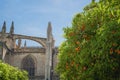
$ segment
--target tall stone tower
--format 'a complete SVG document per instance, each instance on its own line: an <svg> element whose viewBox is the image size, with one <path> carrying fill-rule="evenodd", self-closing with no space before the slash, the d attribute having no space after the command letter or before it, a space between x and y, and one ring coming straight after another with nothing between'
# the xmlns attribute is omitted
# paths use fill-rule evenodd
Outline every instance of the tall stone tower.
<svg viewBox="0 0 120 80"><path fill-rule="evenodd" d="M14 24L12 21L10 32L8 33L6 33L6 22L4 21L1 32L0 33L0 43L1 49L0 47L1 52L0 50L1 54L0 52L1 58L0 59L2 59L4 61L5 56L7 52L12 50L14 48L13 44L14 46L14 41L12 35L14 32Z"/></svg>
<svg viewBox="0 0 120 80"><path fill-rule="evenodd" d="M51 22L48 23L47 36L47 41L46 46L47 44L46 51L46 60L45 64L46 62L45 67L45 80L51 80L51 76L52 62L52 50L54 41L53 40L52 29Z"/></svg>

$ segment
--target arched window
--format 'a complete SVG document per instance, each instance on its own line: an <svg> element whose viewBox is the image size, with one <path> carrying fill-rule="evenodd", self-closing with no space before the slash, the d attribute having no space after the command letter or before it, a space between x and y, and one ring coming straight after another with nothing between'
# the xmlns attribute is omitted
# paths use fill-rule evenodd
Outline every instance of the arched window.
<svg viewBox="0 0 120 80"><path fill-rule="evenodd" d="M22 68L28 72L29 76L34 76L35 74L35 63L33 58L29 55L30 56L26 56L23 60L22 64Z"/></svg>

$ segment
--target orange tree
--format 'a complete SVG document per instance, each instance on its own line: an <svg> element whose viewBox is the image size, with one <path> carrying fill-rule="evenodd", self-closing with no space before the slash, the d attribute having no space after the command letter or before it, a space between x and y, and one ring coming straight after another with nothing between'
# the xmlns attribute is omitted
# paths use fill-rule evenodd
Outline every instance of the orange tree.
<svg viewBox="0 0 120 80"><path fill-rule="evenodd" d="M28 75L26 71L22 71L5 63L4 64L1 60L0 63L0 80L28 80Z"/></svg>
<svg viewBox="0 0 120 80"><path fill-rule="evenodd" d="M63 42L59 48L59 56L58 54L59 62L57 67L57 71L60 75L61 80L119 80L120 78L120 33L120 1L118 0L99 0L99 2L95 2L95 0L91 0L93 1L83 9L85 10L81 13L78 13L74 18L71 27L64 28L64 33L65 41Z"/></svg>

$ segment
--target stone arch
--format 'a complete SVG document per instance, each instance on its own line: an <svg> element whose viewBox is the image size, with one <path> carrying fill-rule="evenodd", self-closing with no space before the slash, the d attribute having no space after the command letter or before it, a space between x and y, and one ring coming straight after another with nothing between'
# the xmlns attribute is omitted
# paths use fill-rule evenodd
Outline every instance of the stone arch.
<svg viewBox="0 0 120 80"><path fill-rule="evenodd" d="M35 37L23 35L14 34L14 38L15 40L18 39L26 39L34 41L40 44L45 48L46 48L46 40L48 39L45 38Z"/></svg>
<svg viewBox="0 0 120 80"><path fill-rule="evenodd" d="M22 69L27 71L30 77L31 76L35 76L36 71L37 67L36 64L37 66L36 62L36 58L32 55L30 54L26 56L25 56L22 61L21 65Z"/></svg>
<svg viewBox="0 0 120 80"><path fill-rule="evenodd" d="M35 40L25 39L20 39L21 41L20 47L25 47L23 46L30 47L45 47L43 45L38 42L34 41ZM16 45L19 46L19 39L16 39L15 42ZM32 45L35 44L37 45ZM31 43L32 43L32 44L31 45Z"/></svg>

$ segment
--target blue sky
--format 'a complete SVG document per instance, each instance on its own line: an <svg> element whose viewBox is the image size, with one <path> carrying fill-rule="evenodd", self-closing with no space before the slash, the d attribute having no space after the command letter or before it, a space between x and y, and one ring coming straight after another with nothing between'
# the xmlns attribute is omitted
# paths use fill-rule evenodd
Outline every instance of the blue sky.
<svg viewBox="0 0 120 80"><path fill-rule="evenodd" d="M42 37L46 37L47 26L49 21L52 23L53 34L55 41L55 46L59 46L60 45L63 40L64 42L63 33L63 27L71 26L72 18L73 20L74 15L82 11L85 6L91 2L91 0L0 0L0 29L2 26L4 21L6 21L7 25L7 31L8 33L11 25L11 22L14 21L15 32L16 34L20 34L32 36ZM38 45L34 42L33 42L27 41L28 45Z"/></svg>

